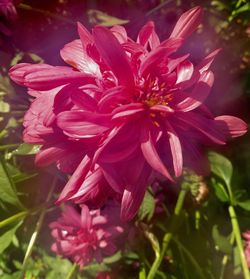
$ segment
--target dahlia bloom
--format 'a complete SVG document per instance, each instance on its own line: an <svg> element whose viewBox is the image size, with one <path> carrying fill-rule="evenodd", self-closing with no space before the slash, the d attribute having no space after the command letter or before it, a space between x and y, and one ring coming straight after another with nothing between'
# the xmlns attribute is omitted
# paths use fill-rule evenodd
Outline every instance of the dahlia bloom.
<svg viewBox="0 0 250 279"><path fill-rule="evenodd" d="M112 255L118 250L115 243L117 238L123 234L124 228L119 223L119 213L117 205L113 204L109 204L103 210L91 210L85 205L81 205L81 213L76 210L73 206L66 205L62 216L56 221L51 223L50 227L52 230L52 235L55 241L51 248L53 252L70 259L82 267L88 264L94 259L98 262L102 261L103 257Z"/></svg>
<svg viewBox="0 0 250 279"><path fill-rule="evenodd" d="M15 6L15 4L17 4L21 1L5 0L1 0L0 3L0 32L5 35L8 36L12 35L11 34L11 30L6 26L6 23L12 22L16 20L17 18L17 12Z"/></svg>
<svg viewBox="0 0 250 279"><path fill-rule="evenodd" d="M248 230L244 232L243 231L242 235L245 240L245 245L244 249L245 255L249 269L250 267L250 230Z"/></svg>
<svg viewBox="0 0 250 279"><path fill-rule="evenodd" d="M178 54L179 48L183 45L184 41L200 24L203 10L199 7L195 7L183 14L177 22L169 38L161 42L155 31L153 22L149 22L140 30L136 42L129 38L124 27L116 25L110 29L100 26L95 26L91 35L81 24L78 24L79 39L68 44L60 51L64 61L72 67L60 66L21 64L14 66L10 71L11 78L19 84L27 87L36 97L37 107L32 115L38 115L39 103L45 101L49 113L40 117L41 131L33 125L37 120L26 122L25 130L28 135L33 133L43 140L43 147L36 159L44 164L65 159L70 153L73 158L75 171L59 197L59 202L70 200L80 203L87 200L86 196L101 196L102 186L106 182L121 200L121 217L127 220L134 217L143 199L147 186L159 175L173 182L175 177L181 176L184 165L200 173L207 171L208 163L203 151L204 147L215 145L224 145L229 138L242 136L247 130L245 122L235 117L227 115L214 117L205 103L214 81L214 76L210 66L219 50L215 50L196 65L192 63L188 54ZM56 142L47 137L47 128L53 130L52 137L59 138ZM79 153L72 151L72 145L80 145ZM25 136L27 142L32 141ZM61 155L53 157L55 153Z"/></svg>

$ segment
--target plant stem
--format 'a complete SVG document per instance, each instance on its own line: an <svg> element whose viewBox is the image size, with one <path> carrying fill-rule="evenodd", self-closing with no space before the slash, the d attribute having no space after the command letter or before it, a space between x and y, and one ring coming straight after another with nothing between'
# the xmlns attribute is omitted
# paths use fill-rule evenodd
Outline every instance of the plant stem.
<svg viewBox="0 0 250 279"><path fill-rule="evenodd" d="M65 279L69 279L73 278L73 276L76 271L78 267L76 263L74 263L69 271L69 272L65 278Z"/></svg>
<svg viewBox="0 0 250 279"><path fill-rule="evenodd" d="M241 263L244 276L244 279L250 279L249 271L246 259L244 252L243 245L242 241L241 234L237 217L234 207L231 204L228 209L231 220L233 231L238 249L239 250Z"/></svg>
<svg viewBox="0 0 250 279"><path fill-rule="evenodd" d="M187 189L181 189L181 190L178 197L174 212L174 214L170 228L168 232L164 235L162 243L162 247L160 252L159 255L156 255L155 260L151 268L147 277L147 279L152 279L154 278L159 267L160 266L165 254L171 240L179 224L179 220L180 214L182 210L185 198L187 191Z"/></svg>
<svg viewBox="0 0 250 279"><path fill-rule="evenodd" d="M229 256L228 255L224 255L224 257L223 257L221 265L222 265L221 271L219 279L223 279L224 277L225 269L229 259ZM232 247L234 245L235 237L235 236L233 232L232 235L230 239L230 243Z"/></svg>
<svg viewBox="0 0 250 279"><path fill-rule="evenodd" d="M33 248L36 241L39 233L41 229L47 209L48 203L50 200L54 191L55 185L56 187L57 178L55 178L52 183L51 189L50 190L46 199L46 202L44 207L42 207L35 229L32 235L27 249L25 255L22 266L21 278L23 278L25 274L25 271L27 267L28 260L30 257L32 253Z"/></svg>

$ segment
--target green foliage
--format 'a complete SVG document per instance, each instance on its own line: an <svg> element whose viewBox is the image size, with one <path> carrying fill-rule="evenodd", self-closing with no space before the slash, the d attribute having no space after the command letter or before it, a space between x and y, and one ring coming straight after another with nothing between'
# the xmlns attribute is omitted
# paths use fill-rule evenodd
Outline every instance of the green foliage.
<svg viewBox="0 0 250 279"><path fill-rule="evenodd" d="M17 229L21 226L22 222L20 222L11 228L6 232L0 235L0 253L1 253L10 245L13 240Z"/></svg>
<svg viewBox="0 0 250 279"><path fill-rule="evenodd" d="M140 220L147 219L145 220L150 221L154 214L155 208L155 201L154 197L150 191L148 189L145 194L144 198L139 210L138 215L138 216Z"/></svg>
<svg viewBox="0 0 250 279"><path fill-rule="evenodd" d="M0 186L1 184L0 191L0 199L3 203L4 202L11 204L20 208L23 208L23 206L18 197L16 187L8 171L6 164L3 159L0 158Z"/></svg>
<svg viewBox="0 0 250 279"><path fill-rule="evenodd" d="M125 24L129 22L129 20L120 19L116 17L111 16L99 10L90 9L87 13L89 18L89 21L93 24L97 24L109 27L112 26L117 25L121 25Z"/></svg>

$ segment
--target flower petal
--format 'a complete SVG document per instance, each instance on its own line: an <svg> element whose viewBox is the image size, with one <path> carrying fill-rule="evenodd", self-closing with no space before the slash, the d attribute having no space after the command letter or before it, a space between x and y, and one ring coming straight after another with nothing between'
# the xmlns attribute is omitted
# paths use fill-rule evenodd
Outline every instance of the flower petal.
<svg viewBox="0 0 250 279"><path fill-rule="evenodd" d="M178 21L177 22L170 36L170 38L176 37L180 37L184 39L186 39L189 35L193 33L193 32L198 26L200 24L203 12L202 8L198 6L195 7L182 14Z"/></svg>
<svg viewBox="0 0 250 279"><path fill-rule="evenodd" d="M220 144L225 144L225 137L224 135L219 129L216 125L215 121L204 117L202 115L192 112L180 113L179 111L178 116L176 113L176 115L180 120L189 125L195 129L199 131L215 143Z"/></svg>
<svg viewBox="0 0 250 279"><path fill-rule="evenodd" d="M200 71L201 73L208 70L210 67L214 59L221 50L222 49L216 49L216 50L212 52L204 58L201 62L201 63L196 66L196 69Z"/></svg>
<svg viewBox="0 0 250 279"><path fill-rule="evenodd" d="M173 180L165 166L161 160L157 152L151 137L151 135L149 127L145 126L142 127L141 136L141 149L144 156L149 165L155 170L157 171L166 177L171 181L173 181Z"/></svg>
<svg viewBox="0 0 250 279"><path fill-rule="evenodd" d="M86 53L83 49L81 41L78 39L79 40L74 40L74 41L67 44L63 47L60 52L61 56L66 63L77 69L81 72L96 76L97 77L101 77L101 75L98 64L95 63Z"/></svg>
<svg viewBox="0 0 250 279"><path fill-rule="evenodd" d="M57 123L60 128L68 135L74 137L83 138L87 138L95 136L108 130L111 126L110 119L110 114L99 114L91 112L83 111L71 110L73 111L67 111L60 113L57 117Z"/></svg>
<svg viewBox="0 0 250 279"><path fill-rule="evenodd" d="M57 201L56 202L57 204L65 201L70 198L73 194L75 194L82 184L85 179L86 176L89 171L90 164L91 162L88 156L85 156L81 162L78 166L74 173L69 180L63 189Z"/></svg>
<svg viewBox="0 0 250 279"><path fill-rule="evenodd" d="M211 71L207 71L202 73L199 80L195 86L195 87L191 93L192 94L187 94L188 96L183 100L176 105L176 108L180 110L185 112L193 110L201 105L206 99L209 94L214 81L214 76L212 72Z"/></svg>
<svg viewBox="0 0 250 279"><path fill-rule="evenodd" d="M227 115L222 115L224 116L219 116L215 118L216 124L227 137L231 138L238 137L245 134L247 131L247 124L242 120L236 117Z"/></svg>
<svg viewBox="0 0 250 279"><path fill-rule="evenodd" d="M96 46L102 57L107 64L111 69L116 76L121 85L124 85L130 88L134 86L134 77L125 53L122 47L111 31L106 28L102 26L96 26L93 31L93 35Z"/></svg>
<svg viewBox="0 0 250 279"><path fill-rule="evenodd" d="M181 145L180 140L176 132L170 124L171 123L166 122L167 127L167 131L169 138L169 142L173 160L173 163L175 174L177 177L181 175L182 174L183 162L182 149Z"/></svg>

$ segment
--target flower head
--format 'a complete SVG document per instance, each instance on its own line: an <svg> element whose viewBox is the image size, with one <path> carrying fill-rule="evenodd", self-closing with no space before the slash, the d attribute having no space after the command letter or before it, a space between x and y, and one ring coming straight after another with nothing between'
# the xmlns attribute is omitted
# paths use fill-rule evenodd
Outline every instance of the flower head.
<svg viewBox="0 0 250 279"><path fill-rule="evenodd" d="M98 262L101 262L103 257L110 256L116 252L117 250L115 243L116 238L122 235L124 228L120 225L119 218L119 211L117 211L118 207L114 204L110 204L102 210L91 210L85 205L81 205L81 213L77 211L74 207L67 205L61 217L56 221L51 223L50 226L52 230L52 235L55 241L55 242L52 246L52 250L59 255L69 258L78 264L82 267L88 264L94 259Z"/></svg>
<svg viewBox="0 0 250 279"><path fill-rule="evenodd" d="M240 136L246 132L246 124L238 118L226 115L214 117L205 103L214 81L214 76L209 67L220 50L215 50L196 65L192 63L188 54L177 54L185 39L199 26L202 14L201 7L196 7L182 14L169 38L161 42L155 31L154 23L150 21L140 30L136 41L129 38L124 27L116 25L110 29L100 26L95 26L91 35L81 24L77 24L80 38L66 45L61 51L61 57L72 67L56 67L44 64L36 65L20 64L10 69L10 75L14 81L33 90L42 92L37 98L38 104L43 95L51 96L50 90L57 91L50 107L54 121L45 123L47 128L52 126L71 144L84 144L85 148L83 158L60 196L59 201L86 199L85 189L100 189L103 179L120 196L122 219L131 219L136 213L142 201L147 187L155 177L160 175L171 181L182 174L184 164L199 173L206 171L208 163L203 151L204 147L216 144L225 144L228 138ZM67 154L75 154L67 146ZM58 145L49 140L51 146ZM38 136L45 138L43 133Z"/></svg>
<svg viewBox="0 0 250 279"><path fill-rule="evenodd" d="M245 255L247 262L249 268L250 266L250 230L248 230L242 233L243 237L245 240L245 250L244 248Z"/></svg>

